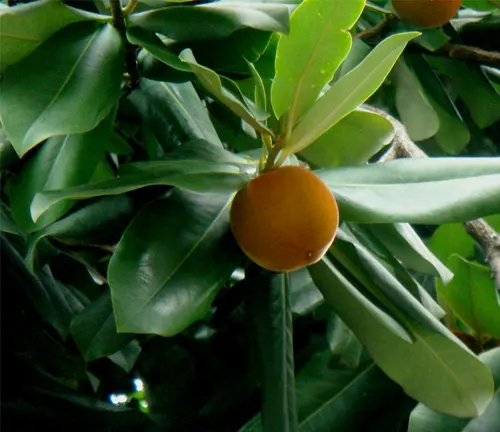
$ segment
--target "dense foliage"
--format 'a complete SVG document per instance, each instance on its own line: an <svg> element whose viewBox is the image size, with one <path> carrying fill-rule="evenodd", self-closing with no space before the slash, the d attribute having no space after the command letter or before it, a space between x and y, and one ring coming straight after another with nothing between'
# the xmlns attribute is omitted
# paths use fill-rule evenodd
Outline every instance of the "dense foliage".
<svg viewBox="0 0 500 432"><path fill-rule="evenodd" d="M457 16L441 27L422 29L399 18L388 0L274 0L248 1L130 0L37 0L0 2L0 128L2 303L2 419L6 430L159 431L382 431L387 432L500 431L497 407L500 402L500 238L493 232L500 229L500 6L497 0L464 0ZM324 181L339 203L340 225L334 242L320 262L289 273L271 273L252 264L238 246L230 230L229 211L233 196L260 170L281 164L308 166Z"/></svg>

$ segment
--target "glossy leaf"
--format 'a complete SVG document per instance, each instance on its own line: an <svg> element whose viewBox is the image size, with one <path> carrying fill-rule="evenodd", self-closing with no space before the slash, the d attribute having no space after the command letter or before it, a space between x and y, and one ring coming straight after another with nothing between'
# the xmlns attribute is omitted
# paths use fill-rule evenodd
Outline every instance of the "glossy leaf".
<svg viewBox="0 0 500 432"><path fill-rule="evenodd" d="M348 165L361 165L365 163L385 145L390 143L394 134L392 126L388 120L374 113L358 110L349 114L336 124L309 146L298 154L314 167L330 167Z"/></svg>
<svg viewBox="0 0 500 432"><path fill-rule="evenodd" d="M48 236L55 237L68 243L91 243L96 237L104 235L118 226L123 225L131 218L133 208L131 199L124 195L113 197L108 197L100 199L56 222L33 234L29 239L28 250L26 260L28 266L32 271L34 263L36 246L40 240Z"/></svg>
<svg viewBox="0 0 500 432"><path fill-rule="evenodd" d="M475 331L477 335L488 335L496 338L500 338L500 300L495 288L494 282L491 276L491 270L487 267L474 262L469 261L457 255L453 255L448 259L447 263L454 274L453 280L447 284L438 283L437 288L439 292L445 299L448 305L452 308L454 312L466 325Z"/></svg>
<svg viewBox="0 0 500 432"><path fill-rule="evenodd" d="M118 331L136 333L152 333L164 336L172 336L182 331L189 325L205 316L217 292L241 261L242 257L229 232L228 214L230 205L229 196L224 194L208 193L201 194L175 191L166 199L153 202L144 208L134 219L125 232L110 262L108 273Z"/></svg>
<svg viewBox="0 0 500 432"><path fill-rule="evenodd" d="M462 223L455 223L453 224L444 224L437 228L428 242L429 249L443 262L447 262L451 255L456 254L461 256L467 259L474 258L474 240L467 233Z"/></svg>
<svg viewBox="0 0 500 432"><path fill-rule="evenodd" d="M312 143L324 133L357 107L368 99L382 84L395 63L409 41L415 38L420 33L412 32L392 35L386 39L370 52L366 58L354 69L333 84L330 88L315 104L307 113L292 133L290 140L284 151L289 154L302 150Z"/></svg>
<svg viewBox="0 0 500 432"><path fill-rule="evenodd" d="M174 131L182 141L190 139L205 139L214 145L223 146L211 122L206 109L191 82L181 83L168 83L154 81L142 78L139 89L133 92L130 98L150 130L154 131L163 147L168 147L169 137L172 133L171 129L173 124Z"/></svg>
<svg viewBox="0 0 500 432"><path fill-rule="evenodd" d="M328 319L327 326L326 337L330 348L331 356L329 363L330 368L337 368L341 369L345 368L352 369L357 369L360 365L363 347L354 334L336 314L331 313Z"/></svg>
<svg viewBox="0 0 500 432"><path fill-rule="evenodd" d="M422 141L433 136L438 132L440 125L439 118L427 96L425 91L417 77L404 61L401 57L394 67L392 74L393 74L396 88L395 93L396 106L401 119L411 139L415 141Z"/></svg>
<svg viewBox="0 0 500 432"><path fill-rule="evenodd" d="M62 28L72 23L88 19L88 17L75 13L73 8L67 6L62 2L50 0L42 0L33 3L16 5L16 8L8 7L0 10L0 51L2 56L1 60L0 71L2 73L10 66L16 63L28 55L47 39Z"/></svg>
<svg viewBox="0 0 500 432"><path fill-rule="evenodd" d="M366 223L381 223L400 222L432 224L459 222L498 213L500 209L500 161L496 158L465 158L423 158L408 160L397 160L384 163L358 167L345 167L330 169L320 169L315 171L327 185L335 196L343 219L347 221Z"/></svg>
<svg viewBox="0 0 500 432"><path fill-rule="evenodd" d="M414 322L407 322L415 339L413 344L398 337L378 320L374 318L373 311L375 307L330 263L326 257L318 263L309 267L312 277L327 301L365 346L376 363L392 380L401 385L406 393L413 398L437 410L459 417L475 416L484 412L493 395L493 382L488 368L441 324L436 319L436 326L442 326L442 332L432 331Z"/></svg>
<svg viewBox="0 0 500 432"><path fill-rule="evenodd" d="M273 108L277 118L288 112L287 121L291 130L294 125L316 101L323 88L332 78L336 70L347 55L351 46L351 37L349 30L360 16L364 6L364 0L352 0L348 2L340 0L304 0L294 12L290 20L290 33L279 38L276 56L276 73L272 86L271 95Z"/></svg>
<svg viewBox="0 0 500 432"><path fill-rule="evenodd" d="M233 82L226 78L223 82L221 77L211 70L197 63L191 51L187 49L180 54L180 58L190 66L204 87L217 99L228 108L258 131L265 134L272 133L259 121L267 119L268 115L260 111L256 112L249 109L247 105L250 102L244 100L242 95L236 95L227 88L229 86L237 88Z"/></svg>
<svg viewBox="0 0 500 432"><path fill-rule="evenodd" d="M131 341L134 335L121 333L117 333L115 321L113 315L113 311L110 293L106 291L100 297L85 308L85 310L74 318L71 323L71 334L74 339L79 350L83 357L87 362L113 354Z"/></svg>
<svg viewBox="0 0 500 432"><path fill-rule="evenodd" d="M298 315L305 316L324 303L324 300L322 295L314 284L308 272L306 268L298 270L289 273L290 286L291 308L293 313Z"/></svg>
<svg viewBox="0 0 500 432"><path fill-rule="evenodd" d="M264 432L277 430L285 432L297 431L297 418L295 402L295 393L292 319L289 282L287 274L278 274L262 273L256 265L247 275L247 282L251 293L247 298L247 305L256 333L256 337L259 350L260 368L262 376L262 424Z"/></svg>
<svg viewBox="0 0 500 432"><path fill-rule="evenodd" d="M228 36L239 29L247 28L284 33L288 32L289 11L287 5L240 2L216 2L194 6L172 6L133 14L128 17L128 23L133 26L138 26L163 34L169 38L178 41L191 41L211 39L220 39Z"/></svg>
<svg viewBox="0 0 500 432"><path fill-rule="evenodd" d="M134 367L142 351L142 347L136 340L132 340L132 341L116 352L108 356L109 359L118 366L122 368L125 372L130 373Z"/></svg>
<svg viewBox="0 0 500 432"><path fill-rule="evenodd" d="M379 224L370 226L371 231L390 251L396 257L408 268L421 272L438 276L447 284L452 278L453 274L427 247L415 231L409 224L401 223L395 224Z"/></svg>
<svg viewBox="0 0 500 432"><path fill-rule="evenodd" d="M500 96L492 87L478 68L457 60L438 57L434 57L426 56L426 61L440 73L448 77L451 81L454 90L463 101L467 107L475 123L481 128L485 128L491 125L500 119Z"/></svg>
<svg viewBox="0 0 500 432"><path fill-rule="evenodd" d="M48 140L36 149L36 153L32 155L17 177L13 178L10 193L10 205L16 222L24 231L31 232L41 228L54 221L64 214L74 205L73 201L67 201L54 207L35 223L31 215L30 207L36 194L45 190L65 188L85 184L90 181L100 160L104 157L105 148L110 135L115 116L114 110L97 128L86 133L53 137Z"/></svg>
<svg viewBox="0 0 500 432"><path fill-rule="evenodd" d="M233 165L197 160L174 160L168 161L133 163L122 166L123 175L118 178L96 182L87 185L38 193L35 197L31 206L32 217L36 220L54 205L69 199L78 200L101 196L118 195L148 186L159 185L175 186L200 192L221 191L236 191L243 187L248 182L250 175L241 171L240 169Z"/></svg>
<svg viewBox="0 0 500 432"><path fill-rule="evenodd" d="M17 153L21 156L44 139L57 135L83 133L95 128L110 112L117 101L119 94L124 61L124 42L119 32L110 23L103 26L92 23L75 23L56 33L27 57L4 72L2 79L2 95L0 106L0 113L3 125ZM39 64L45 64L43 81L39 79Z"/></svg>
<svg viewBox="0 0 500 432"><path fill-rule="evenodd" d="M409 427L408 432L486 432L500 429L500 416L498 415L500 404L500 346L480 354L479 357L490 369L494 379L496 389L494 399L492 400L483 414L477 417L468 419L455 417L436 412L420 403L413 411L410 417Z"/></svg>

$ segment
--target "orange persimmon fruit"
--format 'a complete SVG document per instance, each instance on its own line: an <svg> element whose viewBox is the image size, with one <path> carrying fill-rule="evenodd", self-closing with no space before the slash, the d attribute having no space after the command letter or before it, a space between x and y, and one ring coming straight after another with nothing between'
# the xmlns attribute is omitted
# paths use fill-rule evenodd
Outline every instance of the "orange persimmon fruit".
<svg viewBox="0 0 500 432"><path fill-rule="evenodd" d="M461 5L461 0L392 0L393 7L401 19L420 27L425 28L433 28L441 26L450 21L457 13Z"/></svg>
<svg viewBox="0 0 500 432"><path fill-rule="evenodd" d="M321 259L334 240L339 222L337 202L331 192L318 176L309 170L298 166L283 166L263 173L252 179L245 188L237 192L232 203L230 213L231 229L239 246L248 257L262 268L276 272L292 271L317 262Z"/></svg>

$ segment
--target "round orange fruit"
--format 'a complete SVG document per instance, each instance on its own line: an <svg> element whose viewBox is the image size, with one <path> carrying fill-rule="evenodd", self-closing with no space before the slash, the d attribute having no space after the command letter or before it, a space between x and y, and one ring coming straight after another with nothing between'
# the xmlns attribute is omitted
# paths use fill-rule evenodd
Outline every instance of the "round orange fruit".
<svg viewBox="0 0 500 432"><path fill-rule="evenodd" d="M237 242L243 251L250 259L263 268L276 272L292 271L319 261L333 242L339 223L338 207L334 197L327 187L315 173L298 166L285 166L264 173L251 180L247 186L236 194L231 206L230 217L232 231Z"/></svg>
<svg viewBox="0 0 500 432"><path fill-rule="evenodd" d="M457 13L461 5L461 0L392 0L392 4L399 17L408 22L423 28L432 28L442 26L451 20Z"/></svg>

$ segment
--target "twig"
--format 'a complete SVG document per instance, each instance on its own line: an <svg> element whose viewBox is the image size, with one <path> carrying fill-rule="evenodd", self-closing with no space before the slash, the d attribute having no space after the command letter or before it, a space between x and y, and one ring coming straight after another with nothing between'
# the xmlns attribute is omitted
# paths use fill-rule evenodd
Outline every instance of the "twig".
<svg viewBox="0 0 500 432"><path fill-rule="evenodd" d="M494 67L500 67L500 52L489 51L479 48L471 46L451 43L448 43L435 52L449 57L464 60L469 60L480 63L490 65Z"/></svg>
<svg viewBox="0 0 500 432"><path fill-rule="evenodd" d="M126 28L124 18L122 11L122 7L121 0L110 0L110 6L112 14L113 21L113 25L114 27L122 32L125 32Z"/></svg>
<svg viewBox="0 0 500 432"><path fill-rule="evenodd" d="M487 222L481 219L465 222L464 226L470 236L474 238L483 248L485 252L487 261L492 271L492 277L495 282L496 288L500 291L500 235L491 228ZM410 138L403 124L392 116L381 110L364 104L362 107L367 110L378 114L390 121L394 128L395 134L390 149L379 159L379 163L385 162L399 158L426 158L428 157Z"/></svg>
<svg viewBox="0 0 500 432"><path fill-rule="evenodd" d="M367 40L372 38L380 34L387 27L389 23L397 18L394 14L388 14L384 16L383 20L373 27L364 30L352 36L354 39Z"/></svg>

